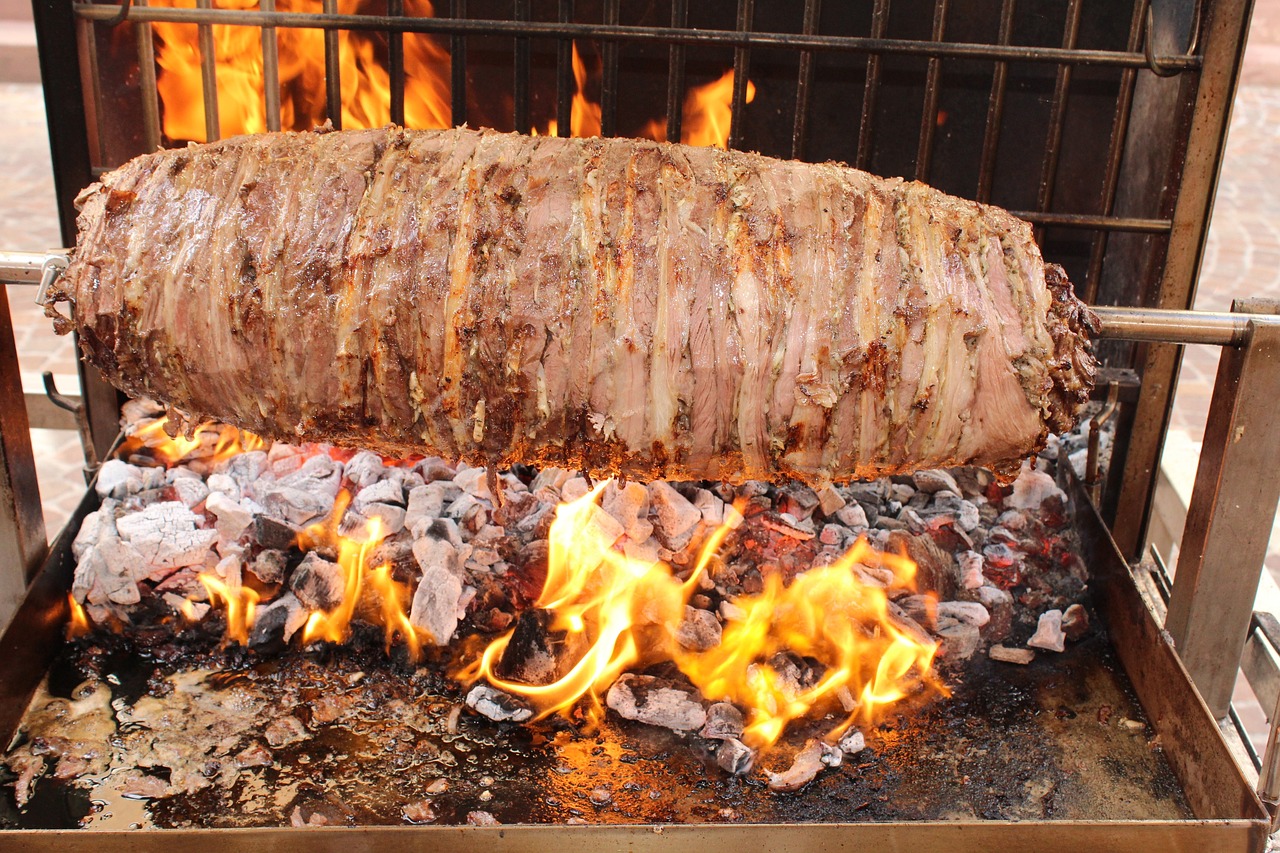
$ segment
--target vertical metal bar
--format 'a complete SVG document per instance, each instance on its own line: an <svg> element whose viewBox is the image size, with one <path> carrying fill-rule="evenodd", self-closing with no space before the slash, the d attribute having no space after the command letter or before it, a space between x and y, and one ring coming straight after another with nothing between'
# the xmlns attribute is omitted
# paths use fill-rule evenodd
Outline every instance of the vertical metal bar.
<svg viewBox="0 0 1280 853"><path fill-rule="evenodd" d="M682 133L686 46L673 44L669 49L669 66L668 70L666 139L670 142L680 142ZM672 4L671 27L682 29L687 26L688 0L673 0Z"/></svg>
<svg viewBox="0 0 1280 853"><path fill-rule="evenodd" d="M1219 364L1195 482L1187 514L1171 598L1165 624L1188 671L1215 717L1226 715L1250 621L1280 492L1280 477L1269 475L1280 456L1280 424L1275 415L1276 400L1280 397L1280 318L1272 317L1250 321L1248 339L1242 347L1224 349ZM1232 309L1252 313L1278 307L1236 304Z"/></svg>
<svg viewBox="0 0 1280 853"><path fill-rule="evenodd" d="M933 57L928 60L924 100L916 161L915 176L917 180L927 181L930 171L934 138L937 124L939 79L942 61L937 57ZM931 37L931 41L935 43L941 42L944 36L948 4L947 0L935 0L935 11Z"/></svg>
<svg viewBox="0 0 1280 853"><path fill-rule="evenodd" d="M1099 207L1099 213L1107 217L1113 212L1118 188L1118 180L1137 76L1136 69L1127 68L1122 71L1116 109L1109 143L1106 169ZM1093 238L1090 262L1085 282L1084 300L1091 305L1096 301L1103 262L1110 232L1100 229ZM1135 52L1140 48L1148 0L1135 0L1127 48L1128 52Z"/></svg>
<svg viewBox="0 0 1280 853"><path fill-rule="evenodd" d="M98 131L98 118L102 110L101 83L97 57L96 41L97 25L77 16L74 20L78 53L85 59L84 64L77 67L82 79L78 80L82 92L87 91L90 96L83 102L84 120L78 129L83 128L90 155L90 162L99 165L107 164L107 157L104 138ZM43 67L40 79L45 80ZM46 87L46 102L49 95Z"/></svg>
<svg viewBox="0 0 1280 853"><path fill-rule="evenodd" d="M557 78L556 119L557 135L568 138L571 134L572 104L575 82L572 67L572 59L573 43L571 39L562 39L557 42ZM574 12L574 0L559 0L559 22L568 23L572 21Z"/></svg>
<svg viewBox="0 0 1280 853"><path fill-rule="evenodd" d="M143 133L145 149L148 153L157 150L161 144L161 132L159 115L158 94L155 67L155 55L151 23L133 22L138 58L139 84L140 98L143 115ZM148 0L134 0L134 6L146 7Z"/></svg>
<svg viewBox="0 0 1280 853"><path fill-rule="evenodd" d="M733 149L741 148L743 142L746 96L749 81L750 51L748 47L736 47L734 55L734 75L729 135L726 148ZM739 32L750 32L753 26L754 10L754 0L739 0L737 20L737 28Z"/></svg>
<svg viewBox="0 0 1280 853"><path fill-rule="evenodd" d="M342 129L342 104L340 50L340 32L335 29L325 29L324 35L325 84L327 116L335 129ZM323 11L327 14L338 14L337 0L323 0Z"/></svg>
<svg viewBox="0 0 1280 853"><path fill-rule="evenodd" d="M996 158L998 152L1007 80L1008 62L998 61L995 65L985 127L976 199L981 202L989 202L994 178ZM1017 0L1003 0L1002 4L998 40L1000 45L1010 45Z"/></svg>
<svg viewBox="0 0 1280 853"><path fill-rule="evenodd" d="M880 76L880 55L871 52L867 59L866 74L855 166L860 169L869 169L871 159ZM870 36L874 39L884 39L889 17L889 0L875 0L872 17Z"/></svg>
<svg viewBox="0 0 1280 853"><path fill-rule="evenodd" d="M405 98L406 76L404 61L404 33L396 31L388 32L388 67L390 92L389 97L389 109L391 123L402 126L405 124ZM402 16L404 12L404 0L388 0L388 16ZM426 38L420 34L418 38Z"/></svg>
<svg viewBox="0 0 1280 853"><path fill-rule="evenodd" d="M465 37L461 35L454 35L450 37L451 97L451 120L454 126L464 125L467 120L467 85L466 72L467 46ZM451 17L458 19L467 18L467 0L451 0Z"/></svg>
<svg viewBox="0 0 1280 853"><path fill-rule="evenodd" d="M1060 147L1066 113L1066 108L1073 69L1068 63L1058 66L1054 95L1052 104L1038 196L1038 211L1047 212L1052 204L1054 188L1060 156ZM1076 43L1083 4L1082 0L1069 0L1063 39L1063 48L1073 49ZM1043 232L1043 228L1037 228L1037 240Z"/></svg>
<svg viewBox="0 0 1280 853"><path fill-rule="evenodd" d="M601 135L608 138L617 134L617 111L619 60L619 46L617 42L607 40L602 47L602 55L603 65L601 83ZM609 25L617 25L620 20L620 0L604 0L604 24Z"/></svg>
<svg viewBox="0 0 1280 853"><path fill-rule="evenodd" d="M1246 34L1254 0L1221 0L1207 6L1202 26L1203 64L1198 77L1182 169L1173 175L1179 186L1173 213L1173 225L1157 295L1151 307L1188 308L1193 304L1197 278L1212 210L1233 100L1238 84ZM1123 460L1124 470L1113 530L1117 542L1125 556L1139 556L1146 538L1157 474L1180 364L1181 349L1174 345L1148 345L1140 357L1141 390L1135 413L1135 430Z"/></svg>
<svg viewBox="0 0 1280 853"><path fill-rule="evenodd" d="M216 57L212 26L208 24L198 24L198 32L206 137L207 142L220 139L220 129L216 69ZM212 9L212 0L197 0L197 7L201 9Z"/></svg>
<svg viewBox="0 0 1280 853"><path fill-rule="evenodd" d="M0 627L7 624L20 603L28 583L38 568L47 550L47 541L41 507L28 419L22 387L6 288L0 285Z"/></svg>
<svg viewBox="0 0 1280 853"><path fill-rule="evenodd" d="M528 37L515 37L514 44L513 75L514 130L519 133L528 134L531 128L529 79L531 74L530 55L530 41ZM530 0L514 0L513 21L526 22L530 20Z"/></svg>
<svg viewBox="0 0 1280 853"><path fill-rule="evenodd" d="M800 51L791 155L793 159L802 159L807 127L807 117L812 85L813 67L813 52L808 50ZM805 0L803 31L806 35L817 34L820 16L820 0Z"/></svg>
<svg viewBox="0 0 1280 853"><path fill-rule="evenodd" d="M269 131L281 131L281 95L279 77L278 41L275 27L263 27L261 34L263 61L263 84L266 125ZM275 0L260 0L262 12L271 12L275 11Z"/></svg>

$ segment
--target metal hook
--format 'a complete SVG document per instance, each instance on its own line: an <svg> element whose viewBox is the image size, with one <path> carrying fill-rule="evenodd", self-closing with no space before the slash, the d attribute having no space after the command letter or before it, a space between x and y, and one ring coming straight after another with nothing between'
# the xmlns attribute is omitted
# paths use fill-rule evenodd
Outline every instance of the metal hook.
<svg viewBox="0 0 1280 853"><path fill-rule="evenodd" d="M131 9L132 0L122 0L120 10L117 15L101 22L108 27L115 27L126 20Z"/></svg>
<svg viewBox="0 0 1280 853"><path fill-rule="evenodd" d="M56 279L69 264L66 255L52 254L44 259L41 270L41 277L37 292L35 301L38 306L45 307L49 304L48 290Z"/></svg>
<svg viewBox="0 0 1280 853"><path fill-rule="evenodd" d="M1096 504L1100 496L1100 439L1102 426L1112 418L1118 408L1120 385L1118 381L1112 380L1109 384L1107 400L1101 412L1090 421L1084 482L1089 491Z"/></svg>
<svg viewBox="0 0 1280 853"><path fill-rule="evenodd" d="M1156 75L1160 77L1171 77L1180 74L1185 69L1177 68L1171 68L1163 64L1161 60L1155 56L1153 42L1154 20L1153 3L1148 3L1146 11L1144 39L1144 53L1148 67ZM1202 13L1202 0L1196 0L1192 14L1192 29L1188 45L1183 56L1193 55L1197 49L1200 36Z"/></svg>

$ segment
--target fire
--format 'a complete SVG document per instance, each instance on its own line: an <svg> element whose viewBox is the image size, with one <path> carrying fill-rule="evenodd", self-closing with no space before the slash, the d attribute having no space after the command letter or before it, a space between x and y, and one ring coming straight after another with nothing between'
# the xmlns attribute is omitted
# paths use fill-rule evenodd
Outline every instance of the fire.
<svg viewBox="0 0 1280 853"><path fill-rule="evenodd" d="M129 437L120 455L126 458L144 447L158 461L169 468L185 460L199 460L208 465L214 465L242 453L266 448L267 442L259 436L226 424L207 422L197 427L188 435L169 435L166 429L167 419L161 418L136 428Z"/></svg>
<svg viewBox="0 0 1280 853"><path fill-rule="evenodd" d="M732 113L732 102L734 82L734 73L731 68L717 80L690 90L684 102L681 136L681 142L688 145L726 148ZM646 126L641 135L659 141L666 141L666 123L654 120ZM755 84L748 79L745 97L745 103L752 103L756 94Z"/></svg>
<svg viewBox="0 0 1280 853"><path fill-rule="evenodd" d="M92 625L84 609L71 593L68 593L69 611L69 618L66 631L66 639L71 640L90 634Z"/></svg>
<svg viewBox="0 0 1280 853"><path fill-rule="evenodd" d="M350 498L349 493L342 491L329 521L313 525L304 531L299 543L305 551L327 541L337 541L338 563L344 577L344 590L341 602L330 611L313 611L303 628L303 644L324 640L340 643L348 638L350 623L361 595L366 573L365 567L369 553L384 537L381 520L376 518L369 520L358 537L340 535L335 528L343 517Z"/></svg>
<svg viewBox="0 0 1280 853"><path fill-rule="evenodd" d="M204 587L212 605L223 605L225 610L227 639L247 645L250 630L254 621L256 606L259 600L257 592L236 582L231 584L211 573L203 572L198 575L198 579Z"/></svg>
<svg viewBox="0 0 1280 853"><path fill-rule="evenodd" d="M498 689L527 698L543 716L569 710L585 699L593 709L616 678L631 667L671 659L710 701L730 701L750 710L746 740L759 748L774 743L790 721L843 700L847 717L830 734L835 737L856 718L872 720L888 706L933 683L930 669L937 645L925 635L916 636L889 613L888 590L913 587L915 566L907 557L876 552L862 539L836 564L808 571L788 586L771 574L762 593L734 600L742 615L726 627L720 646L699 654L682 649L674 640L689 600L731 527L724 524L706 538L693 573L681 582L665 564L629 558L614 547L597 501L604 484L580 499L560 506L549 534L548 576L537 605L553 614L551 628L581 642L565 645L585 649L565 674L551 684L533 685L503 679L496 670L514 631L490 643L478 662L459 675L466 681L484 679ZM825 671L814 685L789 685L771 662L784 651L816 660Z"/></svg>

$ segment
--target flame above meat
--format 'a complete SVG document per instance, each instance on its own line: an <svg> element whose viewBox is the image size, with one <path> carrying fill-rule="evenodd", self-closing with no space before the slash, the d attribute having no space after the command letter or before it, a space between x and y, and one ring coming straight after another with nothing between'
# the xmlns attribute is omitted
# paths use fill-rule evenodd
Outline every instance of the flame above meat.
<svg viewBox="0 0 1280 853"><path fill-rule="evenodd" d="M726 522L707 536L692 574L682 582L665 563L628 557L615 547L597 502L603 484L580 499L560 506L549 534L548 576L537 605L553 614L550 629L580 640L586 650L558 680L535 686L501 677L497 669L514 631L489 644L478 662L459 674L464 681L483 679L499 689L528 699L543 716L569 710L583 700L598 710L600 697L624 671L665 659L674 661L708 700L733 702L749 710L746 742L761 748L774 743L790 721L842 699L849 716L831 732L836 736L854 719L874 720L885 707L935 682L929 672L937 644L897 623L888 610L888 589L912 587L916 566L906 557L876 552L862 539L834 565L810 569L787 587L778 575L769 575L763 592L733 600L741 614L729 621L719 646L704 652L685 651L674 639L689 600L733 525ZM826 669L816 683L799 689L784 680L770 661L784 651L810 658Z"/></svg>
<svg viewBox="0 0 1280 853"><path fill-rule="evenodd" d="M220 137L267 131L262 31L256 27L216 25L211 28L214 44ZM170 140L207 141L198 28L194 24L152 23L156 38L157 88L163 108L163 131ZM318 28L278 28L276 32L281 100L281 128L303 130L323 124L326 118L324 32ZM340 30L338 51L342 100L341 126L350 129L380 127L390 122L390 78L382 34ZM403 37L405 78L404 105L405 126L420 129L446 128L452 125L449 52L426 34L404 33ZM684 103L682 140L686 144L726 147L734 86L732 69L718 80L690 89ZM572 48L572 68L575 90L571 108L571 136L596 137L601 133L601 105L586 95L593 74L575 41ZM277 11L320 13L321 0L276 0ZM405 15L412 17L434 17L431 0L405 0ZM259 0L215 0L215 9L257 10ZM665 121L653 120L641 132L641 136L662 141L666 139ZM152 5L176 8L195 8L195 0L153 0ZM362 12L360 0L342 0L338 12L346 14ZM562 136L553 118L536 134ZM754 100L755 86L748 80L746 102Z"/></svg>

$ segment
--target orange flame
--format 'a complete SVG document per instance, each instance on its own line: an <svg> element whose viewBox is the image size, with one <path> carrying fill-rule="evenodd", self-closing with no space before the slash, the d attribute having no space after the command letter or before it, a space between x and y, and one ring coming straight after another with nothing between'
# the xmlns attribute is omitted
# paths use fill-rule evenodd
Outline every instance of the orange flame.
<svg viewBox="0 0 1280 853"><path fill-rule="evenodd" d="M66 631L66 640L73 640L86 635L92 631L92 625L84 609L71 593L68 593L69 611L69 618Z"/></svg>
<svg viewBox="0 0 1280 853"><path fill-rule="evenodd" d="M916 566L905 556L879 554L862 539L836 564L811 570L786 587L777 575L770 575L763 593L734 601L745 615L729 624L718 647L697 653L682 649L673 639L692 593L731 528L721 525L704 542L694 571L684 583L665 564L629 558L615 548L596 501L603 484L581 499L560 506L549 534L548 577L537 605L553 613L551 629L585 638L587 649L566 674L550 684L534 685L502 679L495 671L514 631L490 643L479 660L459 675L465 681L484 679L498 689L527 698L543 715L570 710L584 697L597 709L600 697L623 671L637 663L651 663L660 658L672 659L710 701L729 700L750 710L746 737L753 746L765 747L776 741L788 723L848 692L857 697L857 705L831 735L839 734L856 716L871 720L887 706L934 682L929 671L937 646L926 637L914 635L890 616L886 588L859 579L858 568L866 564L891 572L889 587L911 588ZM817 660L826 669L816 684L799 688L786 684L769 660L784 650Z"/></svg>
<svg viewBox="0 0 1280 853"><path fill-rule="evenodd" d="M227 627L226 632L227 639L244 645L248 644L249 632L254 623L256 606L259 601L259 593L248 587L228 584L217 576L203 571L197 577L206 590L211 604L215 605L222 604L225 609Z"/></svg>
<svg viewBox="0 0 1280 853"><path fill-rule="evenodd" d="M680 142L691 145L726 148L728 139L731 119L734 82L734 73L731 68L717 80L690 90L684 101ZM666 122L655 120L647 124L641 135L659 141L666 141ZM744 101L752 103L756 94L756 85L748 79Z"/></svg>
<svg viewBox="0 0 1280 853"><path fill-rule="evenodd" d="M259 436L226 424L207 422L195 428L189 437L182 435L170 436L166 431L166 418L161 418L137 427L127 439L119 454L124 459L145 447L156 460L169 467L185 460L198 460L209 465L217 464L241 453L266 448L267 442Z"/></svg>
<svg viewBox="0 0 1280 853"><path fill-rule="evenodd" d="M384 564L372 570L369 574L369 584L379 597L380 607L379 612L380 620L384 628L388 654L397 634L405 640L411 659L416 661L421 655L421 639L408 617L403 603L408 594L406 585L396 582L391 576L391 566Z"/></svg>

